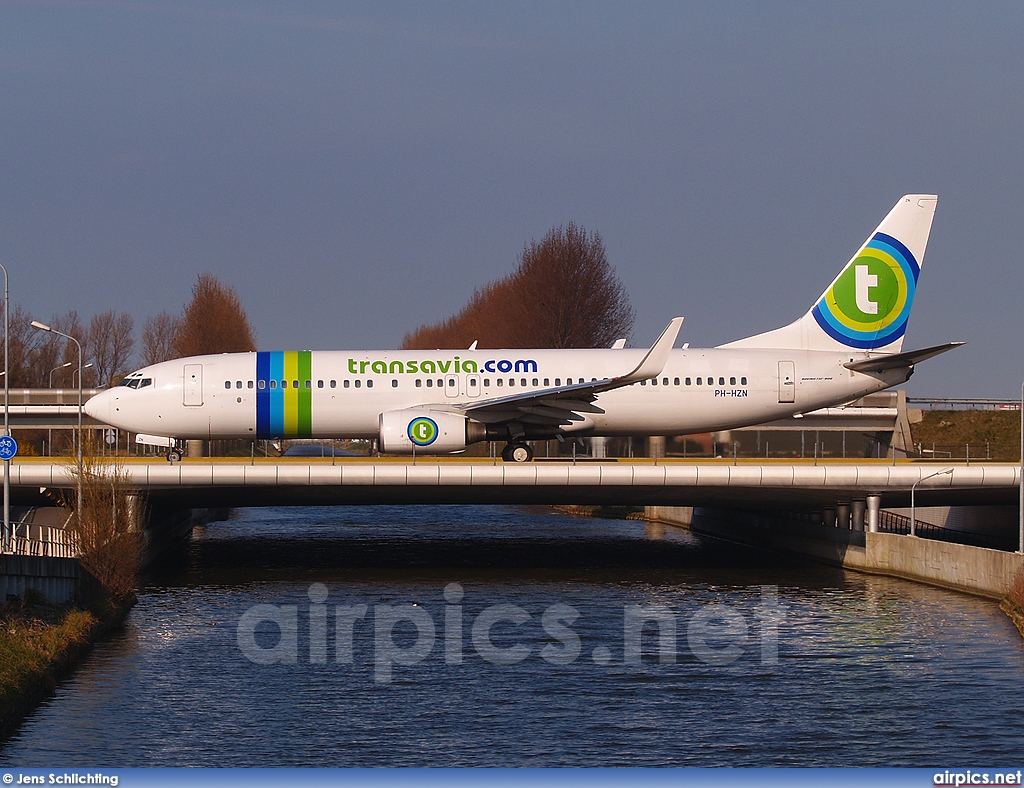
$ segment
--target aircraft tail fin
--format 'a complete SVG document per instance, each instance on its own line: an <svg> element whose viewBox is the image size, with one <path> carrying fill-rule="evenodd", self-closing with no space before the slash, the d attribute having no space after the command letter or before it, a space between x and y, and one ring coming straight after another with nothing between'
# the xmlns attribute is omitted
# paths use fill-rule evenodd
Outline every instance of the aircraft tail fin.
<svg viewBox="0 0 1024 788"><path fill-rule="evenodd" d="M876 351L884 353L900 353L938 198L934 195L911 194L902 197L806 314L788 326L723 345L725 347Z"/></svg>

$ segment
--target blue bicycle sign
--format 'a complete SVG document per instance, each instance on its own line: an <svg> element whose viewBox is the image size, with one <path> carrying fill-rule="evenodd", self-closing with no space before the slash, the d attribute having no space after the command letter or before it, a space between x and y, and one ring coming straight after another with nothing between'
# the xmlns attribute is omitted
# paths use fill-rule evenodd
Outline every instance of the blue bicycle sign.
<svg viewBox="0 0 1024 788"><path fill-rule="evenodd" d="M18 447L16 440L10 436L0 436L0 459L5 461L13 459L17 455Z"/></svg>

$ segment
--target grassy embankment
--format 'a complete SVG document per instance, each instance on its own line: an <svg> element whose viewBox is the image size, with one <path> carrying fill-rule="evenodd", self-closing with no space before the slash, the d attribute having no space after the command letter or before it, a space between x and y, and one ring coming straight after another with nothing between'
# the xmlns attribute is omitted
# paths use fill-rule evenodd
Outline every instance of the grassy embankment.
<svg viewBox="0 0 1024 788"><path fill-rule="evenodd" d="M54 691L59 680L73 670L98 639L121 627L135 600L134 591L140 555L140 514L130 497L126 474L122 468L105 468L87 459L82 470L82 508L73 516L71 527L78 546L79 560L84 575L76 603L65 607L48 605L28 594L26 599L9 603L0 608L0 741L11 735L25 717Z"/></svg>
<svg viewBox="0 0 1024 788"><path fill-rule="evenodd" d="M1020 461L1020 415L1019 411L976 410L942 411L932 410L923 412L923 421L912 425L912 440L930 457L933 447L937 457L964 458L969 443L971 458L981 460L989 456L993 461Z"/></svg>

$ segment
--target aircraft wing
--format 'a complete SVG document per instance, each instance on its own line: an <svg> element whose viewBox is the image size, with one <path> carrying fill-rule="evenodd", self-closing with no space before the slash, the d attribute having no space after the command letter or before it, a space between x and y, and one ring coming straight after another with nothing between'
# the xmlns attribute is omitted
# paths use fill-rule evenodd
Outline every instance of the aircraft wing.
<svg viewBox="0 0 1024 788"><path fill-rule="evenodd" d="M869 372L908 367L963 345L965 342L950 342L942 345L906 352L875 357L863 360L844 363L845 367L855 371Z"/></svg>
<svg viewBox="0 0 1024 788"><path fill-rule="evenodd" d="M593 404L598 394L655 377L662 372L683 322L683 317L675 317L636 367L625 375L566 386L545 389L470 403L462 403L454 407L472 418L485 423L519 422L549 426L567 426L575 422L586 420L586 414L601 414L605 411Z"/></svg>

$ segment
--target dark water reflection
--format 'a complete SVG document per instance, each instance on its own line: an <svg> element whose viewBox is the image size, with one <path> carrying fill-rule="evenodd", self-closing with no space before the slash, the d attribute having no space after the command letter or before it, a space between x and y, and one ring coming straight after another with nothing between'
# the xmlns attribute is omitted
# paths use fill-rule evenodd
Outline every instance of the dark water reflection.
<svg viewBox="0 0 1024 788"><path fill-rule="evenodd" d="M543 509L483 507L242 509L228 522L212 524L196 533L187 566L150 578L124 634L97 648L89 660L0 752L0 762L13 765L637 765L968 765L1018 762L1024 747L1024 643L993 602L907 583L792 562L642 523L566 517ZM296 606L295 664L255 664L239 646L239 622L254 605ZM389 681L381 681L382 644L410 650L420 641L412 621L400 621L383 636L374 629L385 614L415 610L436 629L436 642L417 665L390 664ZM657 611L675 630L673 662L660 662L656 624L644 628L641 664L625 664L627 610ZM365 605L368 614L355 625L350 664L336 629L335 607ZM474 639L474 624L493 614L495 605L519 606L523 621L496 620L481 650ZM775 596L784 607L775 659L763 610ZM316 609L326 609L325 664L317 661ZM260 649L278 644L277 628L260 624L251 636ZM497 664L487 655L506 655L517 646L528 653L518 664ZM543 616L561 612L561 631Z"/></svg>

